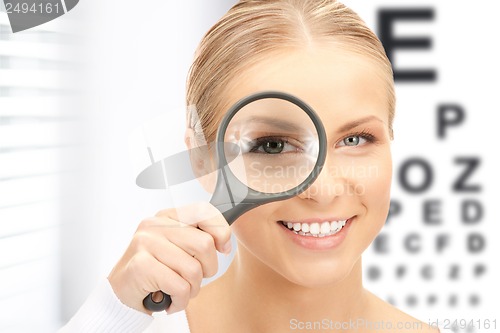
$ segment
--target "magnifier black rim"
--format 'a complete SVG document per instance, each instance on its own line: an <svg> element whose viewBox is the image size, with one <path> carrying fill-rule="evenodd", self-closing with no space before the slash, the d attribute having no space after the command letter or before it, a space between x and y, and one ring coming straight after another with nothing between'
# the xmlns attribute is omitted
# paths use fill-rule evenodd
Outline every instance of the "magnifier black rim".
<svg viewBox="0 0 500 333"><path fill-rule="evenodd" d="M301 183L295 187L286 191L274 193L261 192L250 187L242 182L231 172L235 179L243 186L256 193L255 194L264 196L281 197L291 197L303 192L310 186L320 173L323 167L326 157L326 149L327 141L325 129L317 113L306 103L297 97L288 93L277 91L265 91L250 95L238 101L224 116L219 126L216 139L217 144L216 149L217 158L219 162L219 166L224 166L228 164L224 152L224 141L225 133L230 122L237 112L245 106L257 100L273 98L280 99L290 102L302 109L309 117L313 123L318 134L319 146L319 151L316 163L308 177Z"/></svg>

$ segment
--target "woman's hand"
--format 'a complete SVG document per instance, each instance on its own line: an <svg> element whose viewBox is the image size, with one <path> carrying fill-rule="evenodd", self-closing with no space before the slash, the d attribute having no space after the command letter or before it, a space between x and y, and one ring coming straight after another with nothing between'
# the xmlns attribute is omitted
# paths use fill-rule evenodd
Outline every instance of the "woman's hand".
<svg viewBox="0 0 500 333"><path fill-rule="evenodd" d="M142 304L143 299L151 292L162 291L171 296L172 302L167 311L169 313L180 311L187 307L189 299L197 295L203 278L215 275L218 269L218 262L216 251L227 254L231 252L230 227L222 215L215 207L208 203L201 203L178 208L169 209L158 212L155 217L145 219L140 224L127 250L109 275L108 279L115 293L122 302L132 308L146 313L151 314Z"/></svg>

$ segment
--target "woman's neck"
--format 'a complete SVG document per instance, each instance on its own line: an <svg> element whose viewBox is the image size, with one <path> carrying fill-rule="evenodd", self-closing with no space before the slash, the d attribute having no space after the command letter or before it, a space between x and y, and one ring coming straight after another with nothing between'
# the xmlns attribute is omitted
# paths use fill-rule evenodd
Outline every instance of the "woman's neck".
<svg viewBox="0 0 500 333"><path fill-rule="evenodd" d="M309 323L326 321L332 324L348 322L364 316L363 310L366 309L367 294L362 286L361 273L361 259L356 262L350 273L342 280L330 285L314 287L304 287L291 282L273 270L256 258L243 247L240 247L232 263L224 275L216 282L221 284L226 292L224 299L227 305L238 318L233 318L244 326L252 325L252 331L271 332L289 331L295 326Z"/></svg>

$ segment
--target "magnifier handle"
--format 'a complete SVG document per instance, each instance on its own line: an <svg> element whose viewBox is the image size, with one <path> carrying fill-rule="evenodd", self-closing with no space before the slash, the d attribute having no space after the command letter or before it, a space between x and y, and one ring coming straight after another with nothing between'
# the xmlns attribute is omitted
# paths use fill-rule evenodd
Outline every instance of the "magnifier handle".
<svg viewBox="0 0 500 333"><path fill-rule="evenodd" d="M144 307L149 310L154 312L158 312L166 310L170 305L172 302L170 295L167 294L161 291L157 291L161 293L162 293L162 297L161 301L157 302L154 301L153 296L154 293L150 293L145 299L144 297L143 303Z"/></svg>
<svg viewBox="0 0 500 333"><path fill-rule="evenodd" d="M247 211L260 205L262 203L240 203L236 205L234 204L216 204L212 198L211 202L221 213L229 225L230 225L240 216Z"/></svg>
<svg viewBox="0 0 500 333"><path fill-rule="evenodd" d="M217 205L219 206L215 206L221 213L229 225L230 225L243 213L242 211L244 207L234 207L231 205Z"/></svg>

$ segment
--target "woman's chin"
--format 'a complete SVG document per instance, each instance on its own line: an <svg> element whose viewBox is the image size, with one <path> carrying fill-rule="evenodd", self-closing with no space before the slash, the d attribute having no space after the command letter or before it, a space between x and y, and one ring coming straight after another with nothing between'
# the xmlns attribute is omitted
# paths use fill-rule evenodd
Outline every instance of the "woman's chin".
<svg viewBox="0 0 500 333"><path fill-rule="evenodd" d="M317 288L332 287L340 283L345 280L347 276L349 276L352 270L352 265L330 262L323 263L325 264L314 263L307 265L302 265L293 269L288 268L286 272L281 273L282 276L293 284L307 288Z"/></svg>

